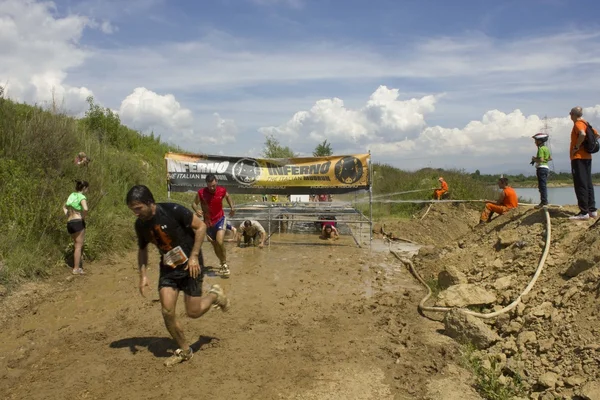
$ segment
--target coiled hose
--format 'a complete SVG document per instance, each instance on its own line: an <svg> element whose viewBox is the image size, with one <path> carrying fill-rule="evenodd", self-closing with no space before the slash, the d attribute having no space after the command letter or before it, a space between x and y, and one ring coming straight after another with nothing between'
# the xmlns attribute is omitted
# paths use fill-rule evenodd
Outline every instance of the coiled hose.
<svg viewBox="0 0 600 400"><path fill-rule="evenodd" d="M546 222L546 237L543 252L534 275L527 286L513 302L500 310L490 313L480 313L465 309L460 310L469 315L484 319L490 319L508 312L517 306L521 301L523 296L528 294L535 284L543 269L549 252L551 240L551 228L550 215L546 206L543 210L545 214ZM396 251L390 250L392 254L408 267L413 275L427 288L428 292L426 296L421 300L418 307L420 311L439 312L447 312L453 309L452 307L426 306L425 303L431 297L432 293L431 289L420 275L411 260L401 256Z"/></svg>

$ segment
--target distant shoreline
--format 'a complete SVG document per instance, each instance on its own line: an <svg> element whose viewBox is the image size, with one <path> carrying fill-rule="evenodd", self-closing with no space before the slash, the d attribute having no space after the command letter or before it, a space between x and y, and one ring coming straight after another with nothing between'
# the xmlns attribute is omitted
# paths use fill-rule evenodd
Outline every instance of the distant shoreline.
<svg viewBox="0 0 600 400"><path fill-rule="evenodd" d="M518 183L510 184L513 188L536 188L538 187L537 182L522 182ZM547 185L548 189L549 188L574 187L572 183L564 182L548 182ZM594 186L600 186L600 184L594 184Z"/></svg>

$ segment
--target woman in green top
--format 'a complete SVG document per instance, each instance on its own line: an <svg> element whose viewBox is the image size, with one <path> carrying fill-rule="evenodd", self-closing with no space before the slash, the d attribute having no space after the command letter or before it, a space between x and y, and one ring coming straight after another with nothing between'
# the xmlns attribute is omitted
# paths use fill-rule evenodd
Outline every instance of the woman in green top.
<svg viewBox="0 0 600 400"><path fill-rule="evenodd" d="M76 180L75 192L71 193L63 207L63 211L68 218L67 227L68 232L74 240L74 253L73 274L78 275L84 274L83 268L81 268L81 258L85 235L85 220L88 210L87 199L84 193L87 193L89 186L88 182Z"/></svg>

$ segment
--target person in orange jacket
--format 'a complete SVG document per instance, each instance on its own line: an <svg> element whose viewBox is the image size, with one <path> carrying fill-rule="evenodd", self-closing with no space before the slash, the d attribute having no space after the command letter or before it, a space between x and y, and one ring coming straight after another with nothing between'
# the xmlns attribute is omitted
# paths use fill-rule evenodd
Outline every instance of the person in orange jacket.
<svg viewBox="0 0 600 400"><path fill-rule="evenodd" d="M480 218L480 225L486 222L490 222L494 212L501 215L518 206L518 198L514 189L508 185L508 178L500 178L498 181L498 186L502 191L496 203L487 202Z"/></svg>
<svg viewBox="0 0 600 400"><path fill-rule="evenodd" d="M434 193L434 197L436 200L440 200L443 194L447 192L448 190L448 185L446 181L445 181L443 177L439 177L438 181L440 182L441 187L435 190Z"/></svg>

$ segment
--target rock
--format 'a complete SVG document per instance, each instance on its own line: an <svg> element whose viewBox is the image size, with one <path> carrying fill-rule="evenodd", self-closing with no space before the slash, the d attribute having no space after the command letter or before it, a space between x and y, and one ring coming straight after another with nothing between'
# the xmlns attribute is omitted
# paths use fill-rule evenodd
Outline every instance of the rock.
<svg viewBox="0 0 600 400"><path fill-rule="evenodd" d="M543 374L538 378L538 380L537 384L546 389L553 389L555 388L558 377L557 373L551 372L547 372Z"/></svg>
<svg viewBox="0 0 600 400"><path fill-rule="evenodd" d="M514 321L511 321L508 325L505 330L505 333L510 334L515 334L520 332L522 328L522 324L518 322Z"/></svg>
<svg viewBox="0 0 600 400"><path fill-rule="evenodd" d="M6 287L2 285L0 285L0 297L2 297L6 295L8 291Z"/></svg>
<svg viewBox="0 0 600 400"><path fill-rule="evenodd" d="M419 248L418 254L420 257L424 257L432 255L434 255L436 250L435 246L431 245L427 245Z"/></svg>
<svg viewBox="0 0 600 400"><path fill-rule="evenodd" d="M582 386L579 392L579 396L586 400L600 400L600 383L596 381L591 381Z"/></svg>
<svg viewBox="0 0 600 400"><path fill-rule="evenodd" d="M593 261L589 259L579 258L574 261L571 265L564 273L567 277L574 277L587 270L597 265Z"/></svg>
<svg viewBox="0 0 600 400"><path fill-rule="evenodd" d="M467 284L467 279L464 273L463 273L453 266L448 266L438 274L438 281L440 288L445 289L451 286L461 284Z"/></svg>
<svg viewBox="0 0 600 400"><path fill-rule="evenodd" d="M521 347L522 347L529 343L536 343L537 341L537 337L535 332L533 331L524 331L519 334L517 340L517 344Z"/></svg>
<svg viewBox="0 0 600 400"><path fill-rule="evenodd" d="M502 349L505 354L509 356L513 355L518 353L518 348L515 341L512 339L510 339L503 343L502 344Z"/></svg>
<svg viewBox="0 0 600 400"><path fill-rule="evenodd" d="M458 247L462 249L466 248L467 246L465 241L464 240L460 240L458 243Z"/></svg>
<svg viewBox="0 0 600 400"><path fill-rule="evenodd" d="M499 336L483 322L479 319L458 310L453 310L445 314L444 320L445 334L462 343L471 343L479 349L484 349L489 347L501 339Z"/></svg>
<svg viewBox="0 0 600 400"><path fill-rule="evenodd" d="M519 241L519 237L516 231L507 231L509 230L501 232L498 236L498 244L502 247L507 247Z"/></svg>
<svg viewBox="0 0 600 400"><path fill-rule="evenodd" d="M577 376L572 376L565 379L564 382L567 387L573 387L578 386L585 382L586 380L585 378Z"/></svg>
<svg viewBox="0 0 600 400"><path fill-rule="evenodd" d="M499 278L494 282L493 286L496 290L501 291L502 291L511 287L512 281L514 276L512 275L511 275Z"/></svg>
<svg viewBox="0 0 600 400"><path fill-rule="evenodd" d="M544 340L540 340L538 344L538 349L540 353L545 353L549 351L553 348L555 342L555 338L551 338Z"/></svg>
<svg viewBox="0 0 600 400"><path fill-rule="evenodd" d="M493 263L492 266L497 269L501 269L503 266L504 265L501 259L497 258Z"/></svg>
<svg viewBox="0 0 600 400"><path fill-rule="evenodd" d="M571 286L564 294L562 298L559 302L560 305L566 305L567 303L579 290L576 286Z"/></svg>
<svg viewBox="0 0 600 400"><path fill-rule="evenodd" d="M454 285L441 292L438 297L437 305L449 307L464 307L474 305L487 305L496 302L496 296L484 289L474 284L460 284L458 285Z"/></svg>
<svg viewBox="0 0 600 400"><path fill-rule="evenodd" d="M542 304L534 308L533 309L531 313L535 316L538 317L544 317L549 318L554 310L553 306L551 302L543 302Z"/></svg>
<svg viewBox="0 0 600 400"><path fill-rule="evenodd" d="M514 358L510 358L506 363L502 369L503 374L510 377L519 376L524 377L523 371L526 364L522 361L517 360Z"/></svg>

